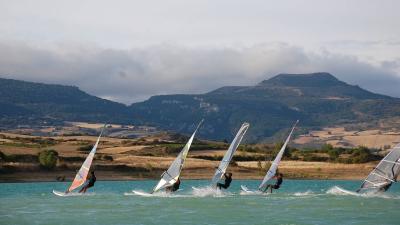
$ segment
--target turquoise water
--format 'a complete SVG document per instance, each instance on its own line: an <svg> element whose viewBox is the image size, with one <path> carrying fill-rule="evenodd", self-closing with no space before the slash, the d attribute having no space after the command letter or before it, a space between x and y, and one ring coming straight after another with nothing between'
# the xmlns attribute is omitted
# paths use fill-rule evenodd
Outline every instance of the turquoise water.
<svg viewBox="0 0 400 225"><path fill-rule="evenodd" d="M282 187L278 192L266 196L254 195L240 195L240 184L244 184L251 188L257 186L260 181L234 180L229 192L207 196L203 193L193 194L192 186L199 187L207 185L209 181L184 180L181 186L183 190L173 196L142 197L130 194L132 189L148 191L155 185L157 181L98 181L88 195L82 196L58 197L52 194L52 189L65 190L69 183L0 183L0 224L137 224L235 224L239 225L256 224L400 224L400 184L393 185L391 190L383 195L373 196L350 196L340 195L336 193L334 186L337 185L350 190L356 189L359 185L360 181L335 181L285 180Z"/></svg>

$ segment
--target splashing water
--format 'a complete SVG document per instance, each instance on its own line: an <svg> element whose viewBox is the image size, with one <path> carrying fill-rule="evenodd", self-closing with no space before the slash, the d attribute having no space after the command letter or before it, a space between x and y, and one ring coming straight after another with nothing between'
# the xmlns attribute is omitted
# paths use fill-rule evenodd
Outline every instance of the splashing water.
<svg viewBox="0 0 400 225"><path fill-rule="evenodd" d="M53 189L62 190L68 183L0 183L0 224L97 224L101 225L116 224L124 225L133 224L172 224L176 225L191 224L209 225L230 224L234 225L249 224L323 224L327 225L346 224L397 224L400 219L398 208L400 201L400 184L394 184L388 192L378 196L374 195L365 195L355 196L338 194L335 186L353 190L359 186L360 181L292 180L286 179L281 188L268 195L240 195L240 185L245 185L249 187L257 187L259 180L234 180L228 191L224 190L220 191L207 187L210 181L183 180L181 185L182 190L177 193L167 194L161 192L148 197L133 194L130 190L151 190L157 181L116 181L110 182L100 181L83 196L77 196L66 198L56 196L52 193ZM192 186L201 187L193 191Z"/></svg>

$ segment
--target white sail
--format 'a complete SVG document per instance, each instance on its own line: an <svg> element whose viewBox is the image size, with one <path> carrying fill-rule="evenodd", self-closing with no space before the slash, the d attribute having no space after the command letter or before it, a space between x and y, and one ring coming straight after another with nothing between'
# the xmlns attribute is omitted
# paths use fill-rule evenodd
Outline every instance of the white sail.
<svg viewBox="0 0 400 225"><path fill-rule="evenodd" d="M228 149L220 163L212 179L211 184L211 185L215 187L220 180L221 180L229 165L231 160L239 145L242 139L249 127L249 123L243 123L241 127L237 133L234 139L230 145Z"/></svg>
<svg viewBox="0 0 400 225"><path fill-rule="evenodd" d="M400 144L398 144L393 148L391 149L389 153L385 156L366 178L357 192L367 189L379 189L384 186L389 185L397 181L397 178L400 172Z"/></svg>
<svg viewBox="0 0 400 225"><path fill-rule="evenodd" d="M162 177L156 186L154 187L153 192L155 192L161 189L168 187L172 185L177 181L179 177L188 153L193 140L196 133L199 128L203 122L205 120L202 120L198 125L197 127L188 141L184 147L175 159L168 169L168 170L163 173Z"/></svg>
<svg viewBox="0 0 400 225"><path fill-rule="evenodd" d="M68 192L70 192L74 190L82 185L86 182L87 176L89 172L94 156L96 152L99 141L104 130L106 126L106 124L105 124L102 129L100 134L96 142L86 159L82 165L80 169L76 175L70 187L69 186Z"/></svg>
<svg viewBox="0 0 400 225"><path fill-rule="evenodd" d="M277 169L284 153L288 143L289 143L291 137L294 130L296 126L299 121L297 120L287 138L276 157L272 163L264 178L259 187L259 190L261 190L265 189L267 183L271 178L275 176L276 172Z"/></svg>

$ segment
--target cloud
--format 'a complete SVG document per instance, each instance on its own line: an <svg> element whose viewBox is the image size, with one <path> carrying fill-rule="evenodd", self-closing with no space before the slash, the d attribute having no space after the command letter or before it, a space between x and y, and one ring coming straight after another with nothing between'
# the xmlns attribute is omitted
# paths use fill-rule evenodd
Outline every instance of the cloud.
<svg viewBox="0 0 400 225"><path fill-rule="evenodd" d="M76 45L62 45L45 48L28 45L18 42L0 42L0 77L40 82L74 85L91 94L128 104L146 99L152 95L163 94L190 93L204 93L219 87L229 85L252 85L279 73L304 73L320 71L330 72L340 79L350 83L355 84L372 91L399 97L400 75L395 71L399 71L400 60L382 62L382 65L372 65L353 56L334 53L325 50L309 52L300 47L282 43L266 43L245 47L212 48L208 47L187 47L169 44L163 44L127 50L107 49L93 46L89 47Z"/></svg>

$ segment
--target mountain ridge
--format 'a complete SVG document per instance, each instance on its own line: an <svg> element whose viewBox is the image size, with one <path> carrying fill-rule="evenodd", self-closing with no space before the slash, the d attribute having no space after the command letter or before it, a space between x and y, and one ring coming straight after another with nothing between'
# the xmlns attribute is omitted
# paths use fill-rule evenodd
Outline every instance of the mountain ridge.
<svg viewBox="0 0 400 225"><path fill-rule="evenodd" d="M380 119L393 117L400 114L400 99L370 92L355 85L350 85L340 80L328 73L321 72L309 74L280 74L251 86L225 86L203 94L190 94L156 95L151 97L146 101L134 103L128 106L108 100L103 99L90 95L74 86L55 85L29 82L0 78L0 124L14 126L21 123L34 124L35 119L40 122L47 121L58 123L65 121L107 122L156 126L163 129L187 133L191 133L197 121L205 118L205 123L199 132L202 137L214 139L231 139L243 121L250 122L251 126L245 138L249 141L259 141L273 136L292 125L295 120L300 119L300 126L304 128L315 128L335 125L375 121Z"/></svg>

